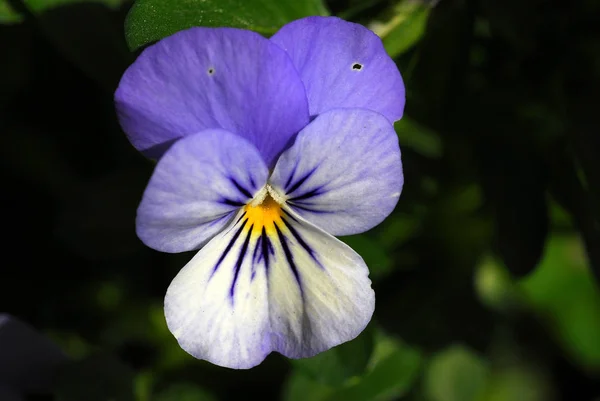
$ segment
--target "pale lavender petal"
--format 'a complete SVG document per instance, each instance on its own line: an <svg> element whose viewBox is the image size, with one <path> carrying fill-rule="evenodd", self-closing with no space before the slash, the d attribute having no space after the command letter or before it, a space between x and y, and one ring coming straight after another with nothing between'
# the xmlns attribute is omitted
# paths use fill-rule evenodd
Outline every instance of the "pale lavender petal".
<svg viewBox="0 0 600 401"><path fill-rule="evenodd" d="M289 23L270 39L287 51L299 72L307 91L310 113L313 116L335 108L366 108L380 113L393 123L402 117L405 101L405 91L402 78L395 63L387 54L380 39L373 32L361 25L345 21L335 17L309 17Z"/></svg>
<svg viewBox="0 0 600 401"><path fill-rule="evenodd" d="M284 148L292 137L309 121L308 108L304 87L288 55L276 45L254 32L228 28L191 28L168 37L146 49L124 74L115 95L116 106L122 127L135 147L149 156L158 158L177 138L194 134L206 129L221 128L245 138L255 145L268 166Z"/></svg>
<svg viewBox="0 0 600 401"><path fill-rule="evenodd" d="M158 163L143 196L136 219L137 233L141 240L150 247L165 252L180 252L198 249L227 225L237 210L244 206L265 185L268 175L268 170L257 149L245 139L223 130L206 130L178 141L168 150Z"/></svg>
<svg viewBox="0 0 600 401"><path fill-rule="evenodd" d="M361 109L338 109L320 115L299 133L293 146L281 155L269 181L275 190L284 196L290 206L307 220L334 235L349 235L363 232L377 225L392 212L399 198L403 184L403 174L398 140L393 127L387 119L378 113Z"/></svg>
<svg viewBox="0 0 600 401"><path fill-rule="evenodd" d="M179 273L169 287L165 300L165 317L169 328L183 349L195 357L226 367L241 369L250 368L260 363L270 352L275 351L292 358L310 357L356 337L369 324L374 308L374 296L366 265L359 255L342 242L306 221L284 206L275 214L270 204L269 221L257 217L261 213L240 213L229 227L209 242Z"/></svg>

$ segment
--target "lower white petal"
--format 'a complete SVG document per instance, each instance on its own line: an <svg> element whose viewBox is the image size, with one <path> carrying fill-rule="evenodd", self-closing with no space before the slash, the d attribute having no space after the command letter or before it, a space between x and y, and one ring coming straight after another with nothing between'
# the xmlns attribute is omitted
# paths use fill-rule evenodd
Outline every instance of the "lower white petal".
<svg viewBox="0 0 600 401"><path fill-rule="evenodd" d="M249 368L258 364L273 350L292 358L308 357L355 338L366 326L370 320L374 309L374 295L368 275L368 270L361 257L345 244L299 217L286 207L281 207L270 198L259 207L247 206L226 230L211 240L181 271L170 285L165 300L165 312L168 326L184 350L196 357L223 366L234 368Z"/></svg>

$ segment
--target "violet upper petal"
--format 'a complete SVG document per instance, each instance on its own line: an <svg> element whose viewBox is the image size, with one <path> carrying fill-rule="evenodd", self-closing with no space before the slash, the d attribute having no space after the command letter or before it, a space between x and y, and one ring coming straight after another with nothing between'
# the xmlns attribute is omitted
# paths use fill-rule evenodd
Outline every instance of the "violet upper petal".
<svg viewBox="0 0 600 401"><path fill-rule="evenodd" d="M146 189L139 207L136 222L138 236L147 245L155 249L166 252L180 252L198 249L226 226L236 212L254 197L256 193L265 185L268 175L268 170L255 147L245 139L223 130L206 130L179 140L168 150L158 163Z"/></svg>
<svg viewBox="0 0 600 401"><path fill-rule="evenodd" d="M269 180L275 191L282 194L288 205L307 220L333 235L351 235L366 231L378 224L392 212L399 198L403 184L403 175L400 150L397 137L393 127L385 117L372 111L361 109L338 109L320 115L299 133L293 146L281 155Z"/></svg>
<svg viewBox="0 0 600 401"><path fill-rule="evenodd" d="M311 117L335 108L366 108L380 113L393 123L402 117L405 101L405 91L402 78L395 63L387 54L379 37L361 25L345 21L335 17L309 17L288 23L270 39L288 52L300 74L306 88Z"/></svg>
<svg viewBox="0 0 600 401"><path fill-rule="evenodd" d="M179 138L207 129L218 128L227 130L249 140L258 150L265 162L270 165L291 139L309 120L307 101L304 87L289 56L278 46L254 32L230 28L191 28L168 37L147 48L128 69L123 76L115 95L117 111L122 126L132 144L149 157L159 158L170 145Z"/></svg>

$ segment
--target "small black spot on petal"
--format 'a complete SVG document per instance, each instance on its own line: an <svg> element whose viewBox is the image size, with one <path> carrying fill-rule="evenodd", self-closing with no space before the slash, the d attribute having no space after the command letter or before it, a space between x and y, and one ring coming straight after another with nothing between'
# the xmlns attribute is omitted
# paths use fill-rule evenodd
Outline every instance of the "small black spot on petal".
<svg viewBox="0 0 600 401"><path fill-rule="evenodd" d="M355 70L361 70L363 67L363 65L359 63L355 63L352 65L352 69Z"/></svg>
<svg viewBox="0 0 600 401"><path fill-rule="evenodd" d="M212 75L210 76L214 75L215 71L215 69L211 67L210 67L207 72L208 72L208 75Z"/></svg>

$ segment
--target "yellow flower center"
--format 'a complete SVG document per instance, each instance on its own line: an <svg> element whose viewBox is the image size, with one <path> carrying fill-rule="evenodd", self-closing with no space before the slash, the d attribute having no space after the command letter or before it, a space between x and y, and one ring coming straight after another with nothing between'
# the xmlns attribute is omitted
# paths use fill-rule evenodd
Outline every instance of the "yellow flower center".
<svg viewBox="0 0 600 401"><path fill-rule="evenodd" d="M246 226L248 229L252 226L252 235L259 235L262 233L263 227L268 235L276 234L275 224L282 226L281 222L282 210L280 204L275 201L268 193L260 204L254 206L251 204L246 205L244 209L246 213L244 217L248 219Z"/></svg>

